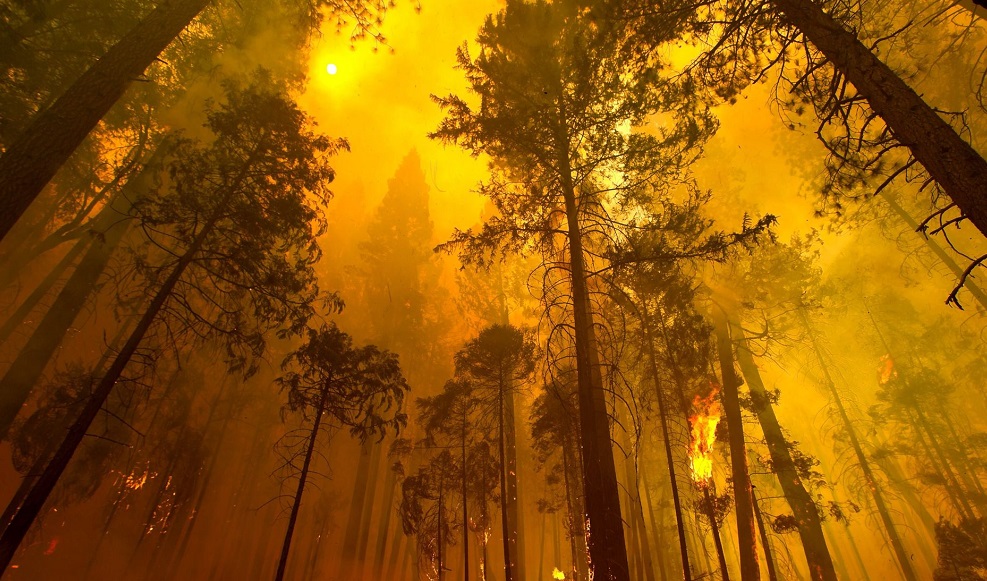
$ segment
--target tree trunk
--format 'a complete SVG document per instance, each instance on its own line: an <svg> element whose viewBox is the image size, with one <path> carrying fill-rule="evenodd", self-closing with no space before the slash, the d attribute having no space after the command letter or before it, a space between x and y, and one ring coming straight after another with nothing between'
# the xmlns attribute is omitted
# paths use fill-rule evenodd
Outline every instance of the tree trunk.
<svg viewBox="0 0 987 581"><path fill-rule="evenodd" d="M373 574L373 579L382 579L384 574L384 567L387 561L386 554L388 535L390 531L390 522L394 509L392 505L392 500L395 496L397 478L392 466L388 463L387 470L388 473L385 482L383 500L385 504L381 514L381 519L379 527L375 555ZM389 462L389 458L385 458L385 462Z"/></svg>
<svg viewBox="0 0 987 581"><path fill-rule="evenodd" d="M882 118L899 142L908 147L932 178L936 180L953 202L981 233L987 235L987 161L975 150L913 90L854 35L831 17L813 0L771 0L789 22L797 28L818 50L822 52L868 102L872 110Z"/></svg>
<svg viewBox="0 0 987 581"><path fill-rule="evenodd" d="M762 514L755 494L753 500L753 506L765 558L769 581L778 581L778 576L775 567L775 560L773 556Z"/></svg>
<svg viewBox="0 0 987 581"><path fill-rule="evenodd" d="M789 444L780 425L751 353L742 328L734 322L732 326L739 342L736 349L736 358L749 389L754 411L762 428L774 471L798 525L798 531L812 581L837 581L835 568L823 534L821 520L817 506L806 489L795 467Z"/></svg>
<svg viewBox="0 0 987 581"><path fill-rule="evenodd" d="M283 581L289 554L290 546L300 507L305 484L307 479L322 420L328 400L331 385L326 381L323 387L317 407L313 425L299 479L298 485L294 499L283 543L277 570L274 581Z"/></svg>
<svg viewBox="0 0 987 581"><path fill-rule="evenodd" d="M512 570L516 580L523 581L525 577L524 570L524 545L522 524L523 512L519 509L520 499L519 481L518 476L515 402L513 385L508 384L505 396L505 415L506 473L508 505L508 520L512 553Z"/></svg>
<svg viewBox="0 0 987 581"><path fill-rule="evenodd" d="M16 222L69 157L114 104L121 98L128 86L144 72L162 52L208 4L210 0L164 0L159 5L68 88L48 109L38 115L24 131L15 139L0 158L0 239L4 238Z"/></svg>
<svg viewBox="0 0 987 581"><path fill-rule="evenodd" d="M505 403L508 387L502 371L498 386L498 435L499 461L499 474L501 494L501 521L504 561L505 581L512 581L514 568L513 558L516 553L512 543L514 536L510 527L509 510L509 505L512 500L508 486L506 452L507 445L506 438L506 417Z"/></svg>
<svg viewBox="0 0 987 581"><path fill-rule="evenodd" d="M593 577L597 581L630 581L619 497L619 488L610 437L610 424L595 335L592 309L588 290L575 192L571 184L565 184L564 191L568 230L579 404L580 431L583 459L583 479L586 514L590 530L588 545Z"/></svg>
<svg viewBox="0 0 987 581"><path fill-rule="evenodd" d="M467 476L467 407L464 402L462 415L461 452L461 460L462 464L461 468L462 486L461 492L463 507L463 523L462 521L463 533L462 538L464 555L463 564L463 577L464 581L469 581L470 576L469 542L468 497Z"/></svg>
<svg viewBox="0 0 987 581"><path fill-rule="evenodd" d="M716 518L715 509L710 492L711 484L702 486L705 499L708 510L706 516L709 520L711 532L714 542L720 573L720 579L723 581L729 581L729 572L725 557L725 554L719 529L719 524ZM746 579L743 575L741 579Z"/></svg>
<svg viewBox="0 0 987 581"><path fill-rule="evenodd" d="M741 576L744 581L756 581L761 577L757 558L756 527L753 509L753 494L749 475L747 453L743 427L743 418L739 398L740 382L735 373L733 358L733 350L726 316L718 306L713 308L713 317L722 381L722 398L729 438L734 499L738 530Z"/></svg>
<svg viewBox="0 0 987 581"><path fill-rule="evenodd" d="M655 387L667 466L672 495L680 553L684 581L692 581L688 547L676 474L675 461L671 445L667 405L663 388L661 384L650 323L650 317L646 311L647 305L642 305L641 320L644 327L646 347L651 372Z"/></svg>
<svg viewBox="0 0 987 581"><path fill-rule="evenodd" d="M128 339L87 402L79 416L69 429L57 451L27 496L11 522L0 537L0 574L6 570L17 549L58 481L95 418L162 308L170 297L175 286L196 255L215 225L214 217L201 230L158 291Z"/></svg>
<svg viewBox="0 0 987 581"><path fill-rule="evenodd" d="M822 370L829 390L841 421L873 499L893 551L906 581L917 581L916 575L896 529L880 488L867 459L848 415L823 357L812 327L805 312L804 307L799 306L795 311L808 335L819 364Z"/></svg>

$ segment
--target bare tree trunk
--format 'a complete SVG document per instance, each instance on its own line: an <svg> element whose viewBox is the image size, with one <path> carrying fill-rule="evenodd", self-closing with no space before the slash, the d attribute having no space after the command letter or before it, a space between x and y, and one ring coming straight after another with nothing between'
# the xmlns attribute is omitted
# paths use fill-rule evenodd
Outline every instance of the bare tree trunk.
<svg viewBox="0 0 987 581"><path fill-rule="evenodd" d="M689 559L689 554L676 472L674 455L672 451L668 421L668 409L663 388L661 384L650 323L650 317L646 311L647 305L641 305L641 319L645 332L646 350L656 393L667 467L669 475L679 546L684 581L692 581L692 574Z"/></svg>
<svg viewBox="0 0 987 581"><path fill-rule="evenodd" d="M756 581L761 577L757 558L756 527L753 509L753 497L749 474L747 454L743 428L743 418L739 398L740 382L736 376L734 368L732 345L726 316L719 307L713 307L713 318L722 379L722 400L727 424L730 450L735 512L737 520L741 575L743 581Z"/></svg>
<svg viewBox="0 0 987 581"><path fill-rule="evenodd" d="M331 385L326 381L323 387L315 414L313 425L299 479L298 485L294 499L275 577L275 581L283 581L289 554L290 546L300 507L304 490L316 444L322 420L328 400Z"/></svg>
<svg viewBox="0 0 987 581"><path fill-rule="evenodd" d="M516 541L510 526L509 506L513 499L510 495L507 476L508 468L507 464L506 419L506 401L508 386L502 370L498 385L498 437L499 459L499 474L501 494L501 521L504 561L505 581L513 581L513 575L514 567L513 558L516 552L511 543Z"/></svg>
<svg viewBox="0 0 987 581"><path fill-rule="evenodd" d="M964 271L950 254L945 251L936 241L924 233L919 232L920 224L888 193L886 188L879 193L899 217L914 231L920 236L928 247L939 260L951 270L955 276L962 277ZM987 310L987 295L976 282L968 278L964 286L974 297L980 305L982 309Z"/></svg>
<svg viewBox="0 0 987 581"><path fill-rule="evenodd" d="M591 532L588 541L593 577L596 581L629 581L629 572L619 497L619 488L610 437L610 420L607 408L585 269L582 242L575 192L570 182L564 185L564 193L568 230L579 404L580 430L583 458L583 480L586 514ZM567 158L562 175L570 175Z"/></svg>
<svg viewBox="0 0 987 581"><path fill-rule="evenodd" d="M92 241L86 237L77 241L73 246L49 272L45 277L6 320L0 328L0 344L4 343L24 322L62 276L89 245Z"/></svg>
<svg viewBox="0 0 987 581"><path fill-rule="evenodd" d="M908 147L932 178L936 180L953 202L981 233L987 234L987 161L975 150L913 90L854 35L821 9L819 4L812 0L771 0L789 22L797 28L816 48L822 52L868 102L872 110L882 118L899 142Z"/></svg>
<svg viewBox="0 0 987 581"><path fill-rule="evenodd" d="M797 523L798 531L812 581L837 581L835 568L823 534L821 520L817 506L806 489L796 469L789 444L780 425L752 355L742 328L734 322L732 326L737 338L736 357L751 394L752 406L763 432L774 471Z"/></svg>
<svg viewBox="0 0 987 581"><path fill-rule="evenodd" d="M711 484L702 486L707 509L706 517L709 521L712 535L717 556L720 573L720 577L722 581L729 581L729 572L725 557L725 554L719 529L719 524L716 517L715 506L713 503L713 497L710 493Z"/></svg>
<svg viewBox="0 0 987 581"><path fill-rule="evenodd" d="M753 506L762 545L764 552L769 581L778 581L778 577L775 566L775 560L773 556L761 510L760 509L757 498L755 493L753 500Z"/></svg>
<svg viewBox="0 0 987 581"><path fill-rule="evenodd" d="M36 117L0 157L0 240L4 237L69 157L116 102L122 97L128 86L144 72L162 52L208 4L210 0L163 0L160 4L81 76L47 109Z"/></svg>

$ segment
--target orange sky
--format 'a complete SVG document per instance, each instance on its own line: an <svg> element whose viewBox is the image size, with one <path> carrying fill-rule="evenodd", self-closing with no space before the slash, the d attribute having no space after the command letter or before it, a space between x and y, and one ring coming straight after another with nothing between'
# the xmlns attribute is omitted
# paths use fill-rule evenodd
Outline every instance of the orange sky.
<svg viewBox="0 0 987 581"><path fill-rule="evenodd" d="M417 14L410 3L404 2L388 14L382 30L389 43L375 51L373 42L360 42L353 51L349 49L347 39L330 33L314 42L311 55L308 88L299 103L317 119L324 133L347 137L353 150L336 158L337 180L332 188L338 198L355 195L361 188L366 192L370 208L382 197L390 179L404 156L414 147L419 151L431 188L431 209L437 237L444 240L454 225L467 228L478 220L484 201L470 192L485 175L485 163L471 158L457 147L445 147L426 138L426 134L438 127L443 112L428 98L430 94L462 93L466 88L462 73L454 68L456 48L466 39L473 39L485 16L497 10L501 4L494 0L483 0L465 3L448 0L429 0ZM337 65L337 73L329 76L325 67L331 63Z"/></svg>

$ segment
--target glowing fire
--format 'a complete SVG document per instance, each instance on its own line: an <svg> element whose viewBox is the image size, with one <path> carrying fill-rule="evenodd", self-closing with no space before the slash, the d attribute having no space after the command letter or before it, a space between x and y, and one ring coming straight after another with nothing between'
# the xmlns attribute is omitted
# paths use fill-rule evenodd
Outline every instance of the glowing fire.
<svg viewBox="0 0 987 581"><path fill-rule="evenodd" d="M552 574L552 578L553 580L564 581L565 579L565 574L560 570L556 567L555 569L554 567Z"/></svg>
<svg viewBox="0 0 987 581"><path fill-rule="evenodd" d="M721 407L717 398L719 391L719 386L711 383L712 389L707 397L696 396L693 402L693 413L689 418L691 429L691 435L689 449L689 460L692 478L697 483L704 485L712 478L712 454L715 441L715 431L721 417Z"/></svg>
<svg viewBox="0 0 987 581"><path fill-rule="evenodd" d="M897 371L895 369L893 358L889 354L881 356L878 371L878 379L881 386L898 377Z"/></svg>

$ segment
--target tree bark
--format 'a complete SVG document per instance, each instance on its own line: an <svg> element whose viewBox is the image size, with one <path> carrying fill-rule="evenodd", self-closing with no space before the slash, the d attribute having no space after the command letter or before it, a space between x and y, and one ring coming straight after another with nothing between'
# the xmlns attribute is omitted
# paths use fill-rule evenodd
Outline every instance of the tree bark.
<svg viewBox="0 0 987 581"><path fill-rule="evenodd" d="M300 507L303 493L320 428L323 414L328 401L330 384L327 380L323 387L316 413L303 464L285 536L275 577L275 581L283 581L289 554L290 546Z"/></svg>
<svg viewBox="0 0 987 581"><path fill-rule="evenodd" d="M0 157L0 239L4 238L16 222L70 156L115 103L122 97L128 86L144 72L162 52L208 4L211 0L164 0L159 5L68 88L49 108L39 114Z"/></svg>
<svg viewBox="0 0 987 581"><path fill-rule="evenodd" d="M722 400L727 423L730 451L734 499L738 530L738 541L740 557L741 578L745 581L757 581L760 577L760 570L757 557L756 526L753 509L753 496L749 473L746 445L744 437L743 419L739 398L740 382L735 373L733 358L733 350L726 316L719 307L714 307L712 315L713 319L722 380Z"/></svg>
<svg viewBox="0 0 987 581"><path fill-rule="evenodd" d="M505 384L506 380L502 370L498 386L498 440L500 467L499 465L499 474L501 493L501 520L504 561L505 581L512 581L514 568L513 558L516 553L512 541L515 538L511 531L509 513L509 505L512 500L507 477L508 468L506 459L507 455L506 428L506 419L505 400L507 396L506 392L508 388Z"/></svg>
<svg viewBox="0 0 987 581"><path fill-rule="evenodd" d="M817 506L806 489L796 469L789 445L775 413L741 327L734 322L732 326L739 342L736 349L736 357L750 392L754 411L762 428L774 471L798 525L798 531L812 581L837 581L835 567L827 546Z"/></svg>
<svg viewBox="0 0 987 581"><path fill-rule="evenodd" d="M798 29L818 50L822 52L868 102L872 110L882 118L899 143L909 148L914 156L943 189L963 214L982 233L987 235L987 161L971 146L912 89L853 34L830 16L814 0L771 0L787 20Z"/></svg>

